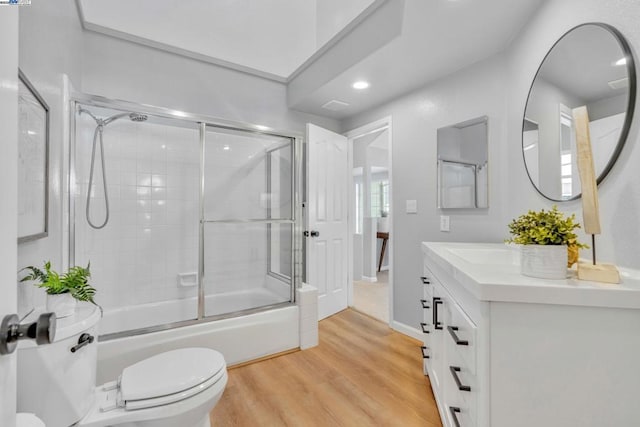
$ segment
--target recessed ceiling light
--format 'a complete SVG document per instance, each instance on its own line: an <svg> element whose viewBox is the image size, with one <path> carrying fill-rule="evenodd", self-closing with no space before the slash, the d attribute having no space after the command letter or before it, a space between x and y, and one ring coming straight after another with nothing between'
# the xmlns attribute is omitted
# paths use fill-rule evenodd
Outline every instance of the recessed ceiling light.
<svg viewBox="0 0 640 427"><path fill-rule="evenodd" d="M615 62L615 65L618 66L626 65L627 63L627 59L628 58L624 57Z"/></svg>
<svg viewBox="0 0 640 427"><path fill-rule="evenodd" d="M262 125L254 125L255 128L261 131L266 131L271 129L270 127Z"/></svg>
<svg viewBox="0 0 640 427"><path fill-rule="evenodd" d="M223 150L227 151L230 150L230 146L228 145L224 145L223 148Z"/></svg>
<svg viewBox="0 0 640 427"><path fill-rule="evenodd" d="M355 89L360 90L366 89L371 85L366 81L357 81L351 86Z"/></svg>

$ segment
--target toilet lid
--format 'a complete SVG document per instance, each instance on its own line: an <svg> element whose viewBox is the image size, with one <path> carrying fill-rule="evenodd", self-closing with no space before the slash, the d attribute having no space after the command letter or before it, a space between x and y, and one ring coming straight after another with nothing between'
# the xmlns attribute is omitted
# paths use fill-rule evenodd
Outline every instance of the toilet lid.
<svg viewBox="0 0 640 427"><path fill-rule="evenodd" d="M189 389L193 389L209 380L226 367L224 357L217 351L206 348L185 348L162 353L139 362L124 369L120 381L120 399L126 402L137 400L151 399L179 393Z"/></svg>

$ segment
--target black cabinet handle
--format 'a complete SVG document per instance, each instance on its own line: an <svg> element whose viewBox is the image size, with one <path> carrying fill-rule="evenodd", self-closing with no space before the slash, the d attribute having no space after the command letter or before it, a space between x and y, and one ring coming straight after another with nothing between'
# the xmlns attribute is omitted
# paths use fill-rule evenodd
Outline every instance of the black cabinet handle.
<svg viewBox="0 0 640 427"><path fill-rule="evenodd" d="M88 333L84 333L79 336L78 342L75 346L71 347L70 352L74 353L81 348L85 346L94 342L94 337Z"/></svg>
<svg viewBox="0 0 640 427"><path fill-rule="evenodd" d="M424 309L428 309L431 307L427 305L428 301L424 299L421 299L422 306Z"/></svg>
<svg viewBox="0 0 640 427"><path fill-rule="evenodd" d="M427 324L422 322L420 323L422 330L422 332L426 334L430 333L430 331L426 329L425 328L429 325Z"/></svg>
<svg viewBox="0 0 640 427"><path fill-rule="evenodd" d="M450 406L449 409L451 415L454 423L455 427L461 427L457 418L457 413L460 413L461 411L459 407L454 407Z"/></svg>
<svg viewBox="0 0 640 427"><path fill-rule="evenodd" d="M438 297L434 297L432 298L433 304L433 314L432 312L433 322L434 328L438 330L443 330L442 323L438 321L438 305L443 303L442 299Z"/></svg>
<svg viewBox="0 0 640 427"><path fill-rule="evenodd" d="M423 284L429 284L431 283L429 278L425 276L424 276L420 277L420 278Z"/></svg>
<svg viewBox="0 0 640 427"><path fill-rule="evenodd" d="M468 340L460 340L456 333L459 329L458 327L452 326L447 326L447 330L448 330L455 343L458 345L462 345L466 346L470 344L469 343Z"/></svg>
<svg viewBox="0 0 640 427"><path fill-rule="evenodd" d="M427 350L427 347L425 346L421 346L422 355L423 359L428 359L431 357L424 352Z"/></svg>
<svg viewBox="0 0 640 427"><path fill-rule="evenodd" d="M471 387L467 385L463 385L460 380L457 373L461 371L461 368L456 366L450 366L449 368L452 375L457 386L460 391L466 391L470 392L471 391Z"/></svg>

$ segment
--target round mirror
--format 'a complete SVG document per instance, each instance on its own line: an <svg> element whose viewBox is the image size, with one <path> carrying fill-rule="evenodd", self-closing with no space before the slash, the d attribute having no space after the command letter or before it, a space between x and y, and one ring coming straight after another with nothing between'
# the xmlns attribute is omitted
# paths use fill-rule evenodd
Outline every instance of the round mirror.
<svg viewBox="0 0 640 427"><path fill-rule="evenodd" d="M530 180L540 194L553 201L573 200L580 197L581 191L577 165L573 109L582 106L587 107L596 178L599 184L611 169L621 151L627 136L635 105L636 79L633 57L626 41L616 29L605 24L590 23L578 26L566 33L549 51L538 70L528 96L523 123L522 142L524 161Z"/></svg>

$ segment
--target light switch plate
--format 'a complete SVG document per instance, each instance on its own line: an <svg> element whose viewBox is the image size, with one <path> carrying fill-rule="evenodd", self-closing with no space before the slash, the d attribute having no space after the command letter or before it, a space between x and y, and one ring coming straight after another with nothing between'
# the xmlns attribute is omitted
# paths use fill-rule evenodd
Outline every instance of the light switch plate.
<svg viewBox="0 0 640 427"><path fill-rule="evenodd" d="M440 231L447 232L451 231L450 230L450 217L447 215L441 215L440 218Z"/></svg>
<svg viewBox="0 0 640 427"><path fill-rule="evenodd" d="M406 200L406 213L411 214L416 214L417 212L417 200Z"/></svg>

